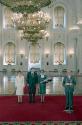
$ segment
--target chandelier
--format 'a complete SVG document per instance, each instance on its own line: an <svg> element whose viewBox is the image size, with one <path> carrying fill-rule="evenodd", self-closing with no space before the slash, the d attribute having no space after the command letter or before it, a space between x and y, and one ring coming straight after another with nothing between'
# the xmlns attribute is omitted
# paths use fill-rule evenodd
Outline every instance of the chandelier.
<svg viewBox="0 0 82 125"><path fill-rule="evenodd" d="M40 11L36 12L32 14L33 13L29 14L24 14L18 13L14 13L12 18L11 19L13 23L14 27L15 27L19 30L21 38L23 39L27 39L27 40L32 42L36 42L40 39L45 38L43 37L48 37L49 35L49 33L45 30L47 26L48 25L50 20L50 16L46 13L43 12L43 11Z"/></svg>
<svg viewBox="0 0 82 125"><path fill-rule="evenodd" d="M43 11L40 11L36 12L32 14L33 13L29 14L22 14L20 13L16 14L18 13L13 13L13 16L11 18L12 21L15 27L16 25L17 29L22 30L20 29L27 30L28 29L30 33L30 31L33 32L31 31L36 32L38 32L35 30L40 30L46 28L47 23L48 24L50 20L50 16L46 13L43 12ZM31 28L32 26L32 30Z"/></svg>
<svg viewBox="0 0 82 125"><path fill-rule="evenodd" d="M28 32L24 33L25 32L21 30L19 31L21 38L21 39L25 39L32 43L36 44L37 43L39 39L48 38L49 36L49 35L48 31L44 30L39 32L40 33L33 33L35 34L30 33L30 35Z"/></svg>
<svg viewBox="0 0 82 125"><path fill-rule="evenodd" d="M1 4L6 6L12 10L13 12L20 13L32 13L38 11L43 7L45 7L51 4L51 0L0 0L0 2Z"/></svg>

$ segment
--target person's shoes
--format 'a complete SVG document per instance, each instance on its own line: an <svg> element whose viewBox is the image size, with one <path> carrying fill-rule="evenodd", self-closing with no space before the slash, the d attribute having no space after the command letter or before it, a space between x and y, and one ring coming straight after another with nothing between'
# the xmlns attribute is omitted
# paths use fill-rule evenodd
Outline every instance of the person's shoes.
<svg viewBox="0 0 82 125"><path fill-rule="evenodd" d="M66 107L65 110L69 110L69 107Z"/></svg>
<svg viewBox="0 0 82 125"><path fill-rule="evenodd" d="M69 109L72 113L73 111L73 107L70 107Z"/></svg>
<svg viewBox="0 0 82 125"><path fill-rule="evenodd" d="M72 107L65 110L67 113L73 113L73 108Z"/></svg>
<svg viewBox="0 0 82 125"><path fill-rule="evenodd" d="M69 111L69 107L66 107L64 111L67 111L65 112Z"/></svg>

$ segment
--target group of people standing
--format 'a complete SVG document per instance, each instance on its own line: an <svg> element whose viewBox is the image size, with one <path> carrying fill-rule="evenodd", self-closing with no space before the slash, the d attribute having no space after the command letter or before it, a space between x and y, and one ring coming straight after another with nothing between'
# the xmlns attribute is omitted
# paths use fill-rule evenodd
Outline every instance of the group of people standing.
<svg viewBox="0 0 82 125"><path fill-rule="evenodd" d="M41 96L41 101L43 104L45 96L46 92L46 83L49 81L51 81L51 79L48 79L43 70L38 74L35 70L36 69L31 69L27 74L26 80L26 84L28 84L29 92L29 103L35 103L36 85L37 86L38 84L39 88L39 92ZM73 112L73 94L76 83L76 80L74 76L71 71L68 70L65 76L64 76L62 84L65 90L66 100L66 104L65 111L70 113ZM24 89L25 84L24 80L24 76L23 76L21 71L19 71L17 77L16 75L16 80L15 84L16 88L16 94L18 97L18 103L22 103L23 87Z"/></svg>
<svg viewBox="0 0 82 125"><path fill-rule="evenodd" d="M29 89L28 88L29 94L29 103L35 103L35 98L36 90L36 86L38 86L39 92L41 96L41 101L43 104L44 100L44 99L46 91L46 82L50 81L49 80L45 74L43 70L38 74L35 70L35 69L32 68L27 74L26 79L26 83ZM24 77L21 71L19 71L17 76L16 77L15 88L16 86L16 94L18 97L18 103L22 103L22 97L24 93L24 86L26 86L25 83Z"/></svg>

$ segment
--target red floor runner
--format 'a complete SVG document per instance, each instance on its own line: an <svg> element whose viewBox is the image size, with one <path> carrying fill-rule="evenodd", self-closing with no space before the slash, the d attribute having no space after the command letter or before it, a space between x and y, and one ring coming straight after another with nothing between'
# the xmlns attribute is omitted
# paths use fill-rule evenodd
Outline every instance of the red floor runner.
<svg viewBox="0 0 82 125"><path fill-rule="evenodd" d="M40 97L36 97L36 103L32 104L29 104L28 99L28 97L26 96L23 97L23 103L21 104L19 104L15 101L17 101L17 97L15 96L0 96L0 121L11 121L9 122L14 121L82 121L82 96L74 96L74 112L71 114L67 114L69 113L64 112L65 102L65 96L46 96L45 101L45 103L43 104L40 103Z"/></svg>

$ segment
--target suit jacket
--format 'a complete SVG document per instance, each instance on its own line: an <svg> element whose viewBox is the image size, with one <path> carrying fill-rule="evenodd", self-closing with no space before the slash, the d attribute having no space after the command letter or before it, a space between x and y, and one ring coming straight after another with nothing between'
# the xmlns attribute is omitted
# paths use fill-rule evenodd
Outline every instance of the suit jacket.
<svg viewBox="0 0 82 125"><path fill-rule="evenodd" d="M76 84L76 80L74 76L71 76L70 78L67 76L65 76L63 80L63 85L65 88L66 89L70 88L68 89L72 88L74 91L74 87ZM70 87L67 85L65 84L67 83L72 83L71 87Z"/></svg>
<svg viewBox="0 0 82 125"><path fill-rule="evenodd" d="M33 76L31 72L28 72L27 75L26 79L27 83L28 85L29 83L29 87L33 87L31 88L35 87L38 82L38 77L37 73L34 72Z"/></svg>

